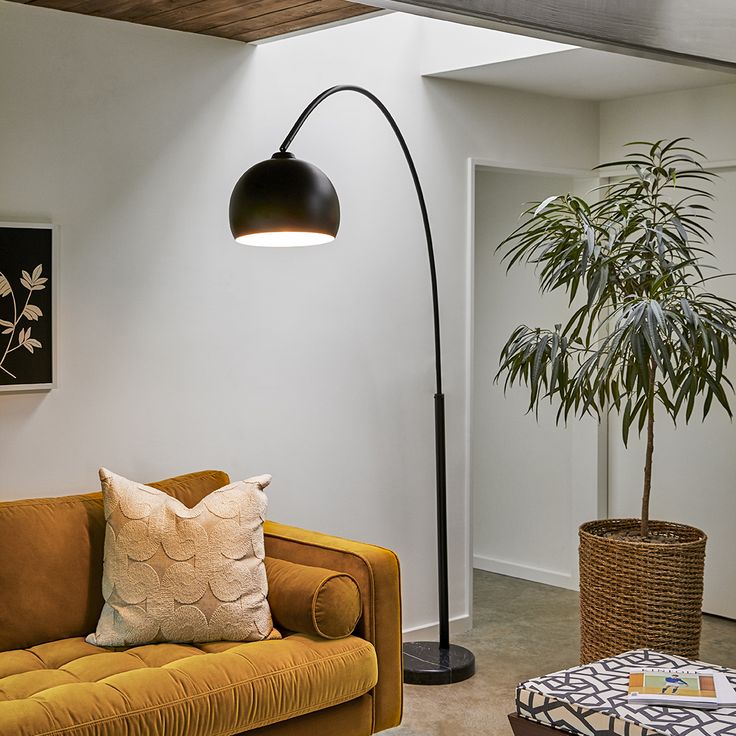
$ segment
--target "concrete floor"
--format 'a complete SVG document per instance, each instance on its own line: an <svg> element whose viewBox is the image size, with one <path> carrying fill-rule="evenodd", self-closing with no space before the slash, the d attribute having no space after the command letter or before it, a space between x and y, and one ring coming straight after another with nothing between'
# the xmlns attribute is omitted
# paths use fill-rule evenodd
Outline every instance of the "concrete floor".
<svg viewBox="0 0 736 736"><path fill-rule="evenodd" d="M429 687L405 686L404 718L401 726L384 733L396 736L511 736L506 715L514 709L514 691L518 681L579 664L578 611L578 594L571 591L476 570L474 574L474 626L472 630L454 638L455 642L471 649L476 655L477 674L469 680L454 685ZM700 659L736 668L736 622L705 615Z"/></svg>

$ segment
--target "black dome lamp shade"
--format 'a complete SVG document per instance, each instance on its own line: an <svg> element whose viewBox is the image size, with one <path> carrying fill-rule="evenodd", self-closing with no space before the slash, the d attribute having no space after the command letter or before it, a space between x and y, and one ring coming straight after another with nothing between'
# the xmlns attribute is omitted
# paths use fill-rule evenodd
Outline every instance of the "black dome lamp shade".
<svg viewBox="0 0 736 736"><path fill-rule="evenodd" d="M339 228L340 216L339 201L334 187L328 177L316 166L296 158L289 152L279 151L272 158L254 165L243 174L235 186L230 199L229 216L231 231L236 241L248 245L278 247L317 245L333 241Z"/></svg>
<svg viewBox="0 0 736 736"><path fill-rule="evenodd" d="M404 642L403 649L404 682L412 684L437 685L463 681L475 673L475 659L473 653L463 647L449 643L449 601L445 427L445 408L442 381L438 287L432 236L425 199L417 171L405 139L392 115L379 98L364 88L353 85L337 85L322 92L303 111L272 158L248 169L236 184L230 200L230 226L235 240L243 244L275 246L314 245L334 240L338 230L340 215L339 203L334 187L324 173L313 165L295 158L288 149L304 122L319 104L336 93L346 91L358 93L373 102L386 118L401 147L415 187L426 240L432 301L435 354L436 392L434 396L435 420L435 452L437 523L439 641Z"/></svg>

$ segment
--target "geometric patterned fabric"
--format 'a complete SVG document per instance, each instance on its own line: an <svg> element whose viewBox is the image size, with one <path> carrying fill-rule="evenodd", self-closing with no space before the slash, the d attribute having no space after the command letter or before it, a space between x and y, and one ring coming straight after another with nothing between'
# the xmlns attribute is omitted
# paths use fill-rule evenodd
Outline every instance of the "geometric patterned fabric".
<svg viewBox="0 0 736 736"><path fill-rule="evenodd" d="M635 650L616 656L523 682L517 686L516 703L518 715L578 736L736 736L736 708L732 707L710 710L667 707L627 703L628 674L634 669L651 668L686 668L694 670L705 669L724 673L732 685L736 686L736 670L685 659L648 650Z"/></svg>
<svg viewBox="0 0 736 736"><path fill-rule="evenodd" d="M173 497L152 487L128 480L103 468L99 471L103 490L106 525L103 580L104 607L95 634L90 634L86 641L96 646L127 646L161 642L253 641L268 638L273 628L267 597L268 589L264 559L263 523L268 499L263 491L272 478L265 475L230 484L211 493L190 509Z"/></svg>

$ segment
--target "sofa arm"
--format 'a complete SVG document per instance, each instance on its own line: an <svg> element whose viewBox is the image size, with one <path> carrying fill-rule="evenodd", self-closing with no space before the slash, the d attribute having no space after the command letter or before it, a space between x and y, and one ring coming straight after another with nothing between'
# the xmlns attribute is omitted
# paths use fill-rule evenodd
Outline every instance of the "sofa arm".
<svg viewBox="0 0 736 736"><path fill-rule="evenodd" d="M267 557L347 573L355 579L360 590L363 610L354 634L371 642L375 648L378 664L378 682L373 691L373 733L390 728L400 724L402 712L402 680L400 572L398 559L394 553L386 549L267 521L264 530Z"/></svg>

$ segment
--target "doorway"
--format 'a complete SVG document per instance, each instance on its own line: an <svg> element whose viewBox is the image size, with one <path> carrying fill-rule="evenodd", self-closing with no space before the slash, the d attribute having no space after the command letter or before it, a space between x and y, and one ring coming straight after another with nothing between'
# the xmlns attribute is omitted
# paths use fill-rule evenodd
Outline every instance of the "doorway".
<svg viewBox="0 0 736 736"><path fill-rule="evenodd" d="M472 248L471 340L470 459L472 567L481 570L577 590L577 526L592 518L629 516L638 507L643 463L643 441L634 435L625 449L620 438L620 419L614 414L599 425L593 419L571 420L567 426L555 424L556 406L541 407L538 419L527 411L528 393L522 388L512 388L504 395L503 385L493 384L501 348L517 325L549 327L570 317L565 294L551 293L540 295L533 265L518 265L508 273L495 248L514 230L527 203L568 191L582 196L600 182L585 172L538 171L471 162ZM736 511L736 499L726 479L734 475L733 427L727 416L715 412L704 425L698 421L675 429L666 417L659 417L653 516L696 525L709 533L703 612L736 619L736 591L732 584L732 520ZM735 218L732 204L736 195L736 165L731 161L709 163L720 176L714 185L713 249L722 272L736 272L736 254L729 246ZM719 292L736 299L736 278L720 280Z"/></svg>
<svg viewBox="0 0 736 736"><path fill-rule="evenodd" d="M593 420L570 422L568 426L555 426L556 406L544 406L537 417L527 412L527 392L522 388L505 389L493 382L501 349L517 324L546 327L566 321L570 313L564 293L540 294L533 266L520 264L507 274L496 248L516 227L526 203L569 192L583 194L599 182L587 172L534 171L474 163L472 174L474 183L472 331L471 470L473 568L571 589L577 589L577 528L582 521L606 514L607 448L603 429Z"/></svg>

